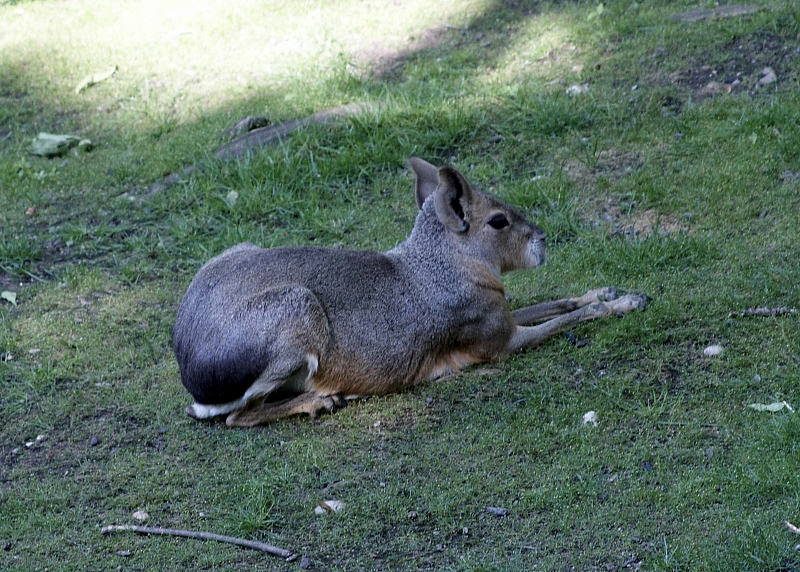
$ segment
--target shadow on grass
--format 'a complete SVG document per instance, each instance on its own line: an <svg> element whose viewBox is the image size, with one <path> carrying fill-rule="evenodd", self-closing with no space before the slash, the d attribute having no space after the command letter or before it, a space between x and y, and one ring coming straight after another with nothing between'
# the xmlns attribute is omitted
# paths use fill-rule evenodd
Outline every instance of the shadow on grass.
<svg viewBox="0 0 800 572"><path fill-rule="evenodd" d="M34 51L19 59L7 57L0 70L0 138L0 184L9 191L0 200L4 220L2 237L9 246L0 250L0 270L23 280L53 275L66 262L124 257L132 250L145 258L155 256L155 246L141 247L155 237L164 218L188 206L160 196L161 207L141 203L142 191L161 177L193 163L204 167L203 186L233 170L247 178L266 175L267 183L298 190L317 185L338 186L372 178L371 171L403 171L407 157L415 153L437 162L447 162L464 147L492 136L486 125L508 102L495 100L467 101L453 81L469 82L495 68L514 45L515 36L542 12L540 2L499 1L492 3L463 27L438 27L425 30L406 48L393 52L371 45L355 51L353 62L371 58L367 66L344 61L320 81L313 78L307 94L298 101L287 101L281 88L265 87L252 96L239 98L214 111L198 110L192 118L179 121L170 105L148 105L130 112L121 102L113 113L103 105L92 107L111 93L111 86L97 85L97 97L80 100L40 73ZM254 157L251 166L225 166L209 156L219 144L222 128L259 109L273 109L271 121L285 120L332 103L347 103L362 101L378 102L382 108L376 115L353 119L345 139L352 147L343 161L340 152L312 150L323 146L299 132L260 158ZM30 139L38 132L78 133L95 141L96 147L92 154L42 159L27 154ZM565 129L581 124L569 115L586 116L562 100ZM342 144L341 137L329 137L329 129L310 129L334 149ZM322 181L316 165L327 160L333 162ZM532 110L526 108L509 110L518 119ZM40 245L36 248L16 248L20 241ZM251 219L265 215L254 203ZM285 166L279 170L273 163L282 154ZM122 102L134 86L123 84ZM292 89L304 90L304 80L298 79ZM217 227L194 220L184 224ZM234 180L222 181L220 187L232 187ZM120 205L120 197L132 199L129 205ZM288 156L307 156L304 162Z"/></svg>

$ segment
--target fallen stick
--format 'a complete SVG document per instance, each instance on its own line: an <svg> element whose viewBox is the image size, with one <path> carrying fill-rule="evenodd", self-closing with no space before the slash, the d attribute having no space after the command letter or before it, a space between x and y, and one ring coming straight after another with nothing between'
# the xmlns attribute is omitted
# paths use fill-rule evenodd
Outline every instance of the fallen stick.
<svg viewBox="0 0 800 572"><path fill-rule="evenodd" d="M725 18L752 14L762 10L768 10L770 7L762 6L738 5L732 5L730 6L725 6L709 9L698 9L683 13L673 14L672 18L685 23L692 23L704 20Z"/></svg>
<svg viewBox="0 0 800 572"><path fill-rule="evenodd" d="M733 312L729 313L729 317L769 317L795 313L798 311L794 308L784 307L769 308L765 307L757 307L755 308L749 308L739 312Z"/></svg>
<svg viewBox="0 0 800 572"><path fill-rule="evenodd" d="M787 520L784 523L790 531L796 534L800 534L800 528L797 527Z"/></svg>
<svg viewBox="0 0 800 572"><path fill-rule="evenodd" d="M132 525L112 525L101 528L101 534L109 534L115 532L129 531L144 534L149 534L184 537L205 540L211 540L238 545L244 547L262 551L283 558L288 562L293 562L298 558L298 554L265 543L211 533L185 530L160 528Z"/></svg>
<svg viewBox="0 0 800 572"><path fill-rule="evenodd" d="M309 124L323 124L328 123L338 118L347 117L375 109L375 106L368 103L353 103L323 110L303 118L289 120L279 124L261 127L247 132L231 141L220 146L213 154L216 158L228 161L244 156L247 152L253 152L270 144L276 144L292 132L296 131Z"/></svg>

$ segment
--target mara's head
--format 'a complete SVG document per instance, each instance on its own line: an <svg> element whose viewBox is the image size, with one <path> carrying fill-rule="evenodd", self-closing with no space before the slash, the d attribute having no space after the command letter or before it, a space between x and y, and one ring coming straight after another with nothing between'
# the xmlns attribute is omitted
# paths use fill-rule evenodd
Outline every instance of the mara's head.
<svg viewBox="0 0 800 572"><path fill-rule="evenodd" d="M545 261L545 235L539 227L529 222L513 208L491 195L472 189L462 174L452 167L438 168L419 158L413 157L408 161L416 177L416 201L420 210L429 198L437 218L454 239L460 244L465 252L490 264L501 272L536 267Z"/></svg>

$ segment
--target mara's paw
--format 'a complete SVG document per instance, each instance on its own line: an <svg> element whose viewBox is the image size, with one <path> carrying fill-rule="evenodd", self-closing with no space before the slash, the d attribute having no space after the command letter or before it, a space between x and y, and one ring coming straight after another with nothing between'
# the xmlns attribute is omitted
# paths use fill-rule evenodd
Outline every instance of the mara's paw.
<svg viewBox="0 0 800 572"><path fill-rule="evenodd" d="M347 402L343 395L337 393L327 396L318 396L311 402L307 408L307 412L310 418L315 419L321 414L326 413L333 413L339 409L344 408L347 404Z"/></svg>
<svg viewBox="0 0 800 572"><path fill-rule="evenodd" d="M584 303L588 304L600 302L608 302L614 300L625 293L612 287L604 287L588 291L582 298Z"/></svg>
<svg viewBox="0 0 800 572"><path fill-rule="evenodd" d="M649 299L646 295L640 294L627 294L609 302L609 304L617 315L623 315L636 310L641 310L645 308Z"/></svg>

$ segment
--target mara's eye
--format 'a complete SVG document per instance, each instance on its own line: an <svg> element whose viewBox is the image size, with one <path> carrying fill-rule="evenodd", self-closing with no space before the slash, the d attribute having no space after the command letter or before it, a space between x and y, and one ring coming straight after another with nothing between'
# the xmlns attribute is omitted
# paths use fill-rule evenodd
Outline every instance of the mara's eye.
<svg viewBox="0 0 800 572"><path fill-rule="evenodd" d="M495 229L499 230L506 227L510 224L507 218L503 214L499 214L499 213L490 218L487 224L488 224Z"/></svg>

